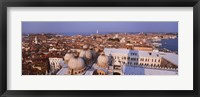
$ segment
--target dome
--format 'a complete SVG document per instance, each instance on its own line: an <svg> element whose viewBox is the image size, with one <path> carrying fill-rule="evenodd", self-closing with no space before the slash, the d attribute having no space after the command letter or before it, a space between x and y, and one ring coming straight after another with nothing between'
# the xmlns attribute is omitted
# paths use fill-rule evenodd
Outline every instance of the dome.
<svg viewBox="0 0 200 97"><path fill-rule="evenodd" d="M92 59L92 52L89 50L82 50L79 55L79 57L85 58L88 59Z"/></svg>
<svg viewBox="0 0 200 97"><path fill-rule="evenodd" d="M73 54L71 53L66 53L64 57L64 61L69 61L73 56Z"/></svg>
<svg viewBox="0 0 200 97"><path fill-rule="evenodd" d="M108 63L109 59L108 56L104 55L106 54L103 54L99 55L99 56L97 60L97 65L101 67L105 67L103 68L108 67Z"/></svg>
<svg viewBox="0 0 200 97"><path fill-rule="evenodd" d="M88 45L84 45L83 48L84 49L88 49L90 47Z"/></svg>
<svg viewBox="0 0 200 97"><path fill-rule="evenodd" d="M92 46L90 46L89 49L94 49L94 47Z"/></svg>
<svg viewBox="0 0 200 97"><path fill-rule="evenodd" d="M76 51L76 49L71 49L71 52L75 53Z"/></svg>
<svg viewBox="0 0 200 97"><path fill-rule="evenodd" d="M84 60L81 58L76 58L74 57L70 59L68 63L68 67L69 69L80 70L84 68L85 68Z"/></svg>

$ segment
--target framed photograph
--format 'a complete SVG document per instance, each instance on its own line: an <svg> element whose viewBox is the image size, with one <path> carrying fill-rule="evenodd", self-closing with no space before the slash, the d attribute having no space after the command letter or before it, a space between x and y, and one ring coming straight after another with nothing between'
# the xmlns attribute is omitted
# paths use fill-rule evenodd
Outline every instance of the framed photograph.
<svg viewBox="0 0 200 97"><path fill-rule="evenodd" d="M170 0L166 1L150 0L116 0L112 1L104 0L99 1L85 0L49 0L45 1L37 0L33 1L21 0L7 0L0 3L1 36L0 45L0 79L1 85L0 90L0 95L3 97L49 96L47 97L86 96L138 96L145 97L149 96L174 97L188 96L187 97L199 96L199 63L198 59L199 53L198 51L199 47L199 15L200 5L199 0Z"/></svg>

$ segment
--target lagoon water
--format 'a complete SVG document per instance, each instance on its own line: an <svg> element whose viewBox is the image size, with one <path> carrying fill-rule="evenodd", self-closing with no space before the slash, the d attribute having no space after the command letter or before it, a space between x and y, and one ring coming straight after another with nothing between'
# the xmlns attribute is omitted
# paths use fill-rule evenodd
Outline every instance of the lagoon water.
<svg viewBox="0 0 200 97"><path fill-rule="evenodd" d="M162 43L162 47L161 45L160 48L164 48L168 49L172 51L178 51L178 38L174 38L176 39L163 39L159 42Z"/></svg>

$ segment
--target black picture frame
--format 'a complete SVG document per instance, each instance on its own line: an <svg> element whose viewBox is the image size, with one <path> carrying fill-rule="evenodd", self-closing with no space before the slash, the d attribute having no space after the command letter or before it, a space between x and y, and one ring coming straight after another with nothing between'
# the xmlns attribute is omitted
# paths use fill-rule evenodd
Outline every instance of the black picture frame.
<svg viewBox="0 0 200 97"><path fill-rule="evenodd" d="M200 28L200 0L95 0L97 1L91 0L1 0L0 3L0 95L3 97L64 97L68 96L73 97L85 96L91 97L96 96L121 97L123 96L128 97L163 97L199 97L200 95L199 86L200 88L199 81L200 76L199 55L199 44L200 38L199 40L200 34L199 36ZM7 7L193 7L193 42L193 63L194 66L193 71L193 90L132 90L116 90L118 91L110 90L75 90L77 91L71 90L66 91L46 90L41 91L39 90L35 91L27 90L7 90L7 35Z"/></svg>

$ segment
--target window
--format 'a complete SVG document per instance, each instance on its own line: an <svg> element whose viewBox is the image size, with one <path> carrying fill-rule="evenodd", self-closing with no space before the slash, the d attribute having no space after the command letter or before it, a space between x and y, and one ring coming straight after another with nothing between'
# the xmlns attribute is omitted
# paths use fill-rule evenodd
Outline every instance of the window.
<svg viewBox="0 0 200 97"><path fill-rule="evenodd" d="M147 59L144 60L147 61Z"/></svg>

